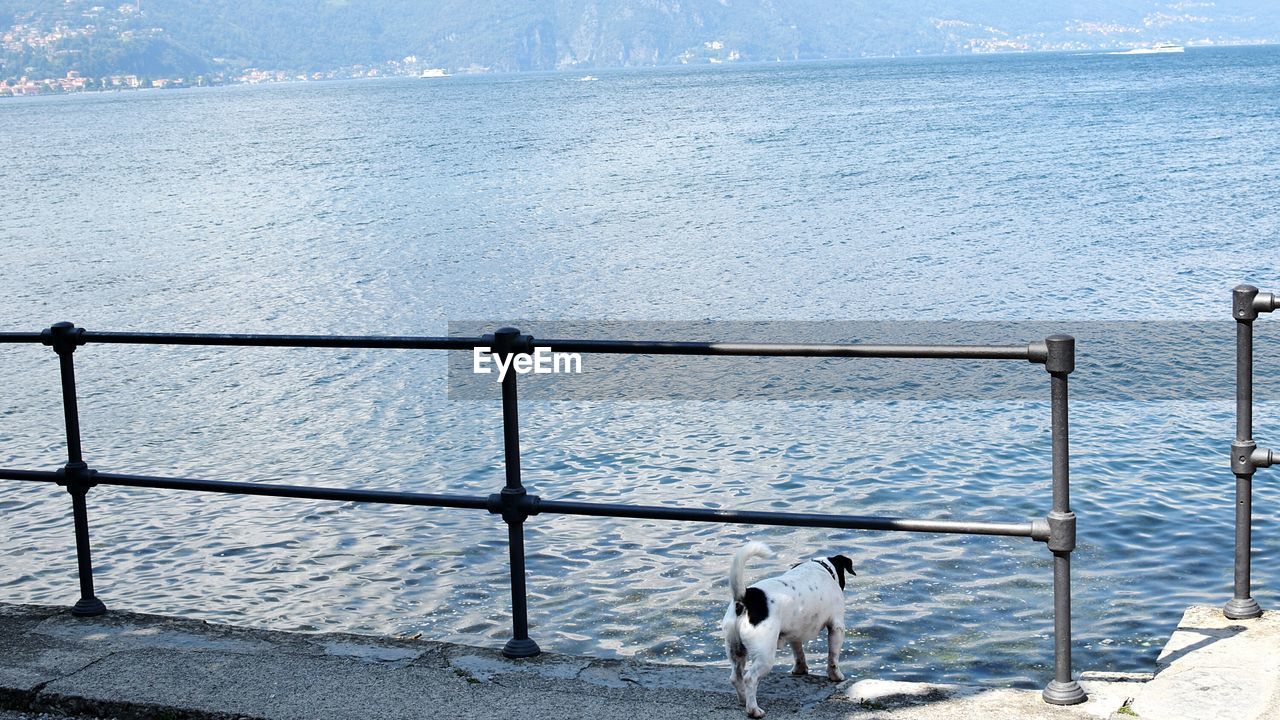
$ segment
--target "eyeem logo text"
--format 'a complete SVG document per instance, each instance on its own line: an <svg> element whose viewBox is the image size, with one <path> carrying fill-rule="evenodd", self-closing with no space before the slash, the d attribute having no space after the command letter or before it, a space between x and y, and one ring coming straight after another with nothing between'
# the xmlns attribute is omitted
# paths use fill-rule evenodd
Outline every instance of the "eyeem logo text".
<svg viewBox="0 0 1280 720"><path fill-rule="evenodd" d="M498 371L498 382L504 380L508 370L513 370L518 374L581 374L581 357L579 353L562 353L554 352L548 347L535 347L533 353L512 353L505 356L494 355L489 347L474 347L473 352L473 372L479 374L490 374L495 366Z"/></svg>

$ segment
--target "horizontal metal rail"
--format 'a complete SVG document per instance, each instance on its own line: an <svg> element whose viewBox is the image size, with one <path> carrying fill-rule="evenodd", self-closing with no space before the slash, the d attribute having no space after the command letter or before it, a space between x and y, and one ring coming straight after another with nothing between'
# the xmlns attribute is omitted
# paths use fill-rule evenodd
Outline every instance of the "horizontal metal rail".
<svg viewBox="0 0 1280 720"><path fill-rule="evenodd" d="M0 479L24 481L53 482L61 482L63 475L55 471L36 471L12 469L0 469Z"/></svg>
<svg viewBox="0 0 1280 720"><path fill-rule="evenodd" d="M1034 520L1018 523L897 518L893 517L771 512L633 505L547 500L526 494L525 510L529 515L555 514L779 526L1023 537L1044 541L1048 539L1048 527ZM116 486L333 501L478 509L500 514L502 510L500 496L474 496L288 485L92 472L89 481L91 486ZM65 472L0 469L0 479L65 483Z"/></svg>
<svg viewBox="0 0 1280 720"><path fill-rule="evenodd" d="M555 352L643 354L655 355L827 357L861 358L974 359L1043 361L1033 344L1021 346L818 344L739 343L653 341L566 340L537 338L533 342L540 347L546 347Z"/></svg>
<svg viewBox="0 0 1280 720"><path fill-rule="evenodd" d="M1018 360L1043 363L1048 356L1043 342L1024 345L922 345L902 344L888 345L841 343L760 343L540 339L524 335L528 347L516 351L530 351L533 346L546 347L556 352L624 354L715 356L965 359ZM117 344L270 347L461 350L493 346L494 336L470 337L398 336L334 336L300 335L119 332L82 331L74 338L77 345L92 343ZM0 342L52 344L50 333L0 333Z"/></svg>
<svg viewBox="0 0 1280 720"><path fill-rule="evenodd" d="M1049 535L1048 525L1041 527L1037 521L1014 523L920 519L908 519L892 517L837 515L726 510L705 508L688 508L592 503L568 501L540 500L535 506L536 514L555 513L575 515L704 522L863 530L896 531L927 533L988 535L1032 538L1038 540L1047 540Z"/></svg>
<svg viewBox="0 0 1280 720"><path fill-rule="evenodd" d="M442 350L465 350L488 344L481 338L465 338L418 336L340 336L175 333L84 332L83 339L86 343L161 345L193 345L216 346L397 349Z"/></svg>
<svg viewBox="0 0 1280 720"><path fill-rule="evenodd" d="M194 479L93 472L89 479L90 485L103 485L208 492L229 494L367 503L482 509L489 509L488 499L457 495L417 493L390 491L318 487ZM0 479L54 482L65 483L65 473L46 471L32 471L0 469Z"/></svg>
<svg viewBox="0 0 1280 720"><path fill-rule="evenodd" d="M541 652L528 633L524 524L530 516L547 514L841 529L1025 537L1045 542L1054 557L1054 676L1042 695L1047 702L1066 705L1085 701L1085 693L1071 675L1070 558L1075 546L1076 519L1069 506L1067 376L1074 368L1074 339L1057 335L1024 345L934 345L816 344L536 339L509 327L481 337L357 336L109 332L87 331L68 323L59 323L39 333L0 333L0 343L38 343L52 347L59 359L68 462L58 471L0 469L0 479L58 483L71 494L80 592L72 614L86 616L106 613L106 605L95 595L86 506L88 489L101 485L334 501L474 509L500 515L508 528L513 635L502 651L509 658L529 657ZM795 513L547 500L529 493L522 483L515 373L508 373L501 383L505 486L488 497L175 478L101 472L89 468L83 458L73 359L76 349L90 343L151 345L459 350L487 347L500 356L532 352L535 347L547 347L555 352L648 354L653 355L1020 360L1043 364L1050 375L1053 503L1046 518L1007 523L830 514Z"/></svg>

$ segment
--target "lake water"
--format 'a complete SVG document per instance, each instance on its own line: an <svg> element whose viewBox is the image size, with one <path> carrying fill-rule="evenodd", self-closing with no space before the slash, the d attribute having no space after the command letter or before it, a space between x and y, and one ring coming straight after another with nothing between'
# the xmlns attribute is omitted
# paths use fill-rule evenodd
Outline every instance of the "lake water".
<svg viewBox="0 0 1280 720"><path fill-rule="evenodd" d="M1144 382L1144 357L1090 365L1085 335L1072 412L1073 506L1081 520L1074 566L1076 669L1147 670L1186 605L1230 598L1233 497L1225 451L1232 436L1229 289L1242 280L1280 290L1280 49L1193 49L1180 56L1039 55L614 72L416 79L19 99L0 102L4 215L0 222L0 330L37 330L61 319L99 330L441 335L452 321L699 321L713 337L721 321L1039 321L1069 330L1081 321L1207 321L1224 339L1211 393L1086 393L1089 375ZM528 400L522 404L525 482L546 498L1005 521L1042 516L1049 506L1047 382L1044 394L896 400L892 394L759 400ZM1042 544L1012 539L776 529L541 516L527 524L532 634L546 650L723 665L718 627L729 555L747 536L768 540L783 558L752 569L762 575L794 557L845 552L859 570L848 597L850 675L1043 686L1052 660L1051 557ZM443 353L91 346L76 353L86 459L100 470L218 479L489 494L503 483L498 403L449 399ZM505 533L498 519L479 513L96 488L89 503L99 596L111 607L286 629L395 633L497 647L509 634ZM7 482L0 493L1 600L69 604L77 593L68 500L55 487ZM55 468L64 458L56 363L46 347L0 347L0 467ZM1255 596L1264 607L1280 607L1280 492L1265 469L1256 487ZM1259 444L1275 446L1279 391L1256 406ZM1163 378L1178 387L1180 359L1162 357ZM1275 373L1274 356L1259 350L1259 377Z"/></svg>

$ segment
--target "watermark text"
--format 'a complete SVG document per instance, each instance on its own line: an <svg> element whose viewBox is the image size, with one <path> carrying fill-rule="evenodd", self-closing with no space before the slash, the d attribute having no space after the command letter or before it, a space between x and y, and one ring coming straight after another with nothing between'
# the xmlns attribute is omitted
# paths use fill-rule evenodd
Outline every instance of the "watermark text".
<svg viewBox="0 0 1280 720"><path fill-rule="evenodd" d="M581 357L579 353L568 353L554 352L548 347L535 347L533 353L513 353L505 355L495 355L489 347L474 347L472 370L477 374L491 374L496 366L498 375L497 382L503 382L509 370L514 370L518 375L529 374L581 374L582 369Z"/></svg>

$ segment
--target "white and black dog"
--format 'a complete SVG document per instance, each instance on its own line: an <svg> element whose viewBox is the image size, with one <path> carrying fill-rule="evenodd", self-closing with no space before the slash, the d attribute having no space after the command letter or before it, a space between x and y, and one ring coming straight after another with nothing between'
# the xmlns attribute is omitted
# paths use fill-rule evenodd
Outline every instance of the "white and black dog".
<svg viewBox="0 0 1280 720"><path fill-rule="evenodd" d="M835 682L845 679L838 666L844 635L844 590L847 574L855 575L851 560L842 554L798 563L784 574L746 586L743 575L745 563L753 557L768 557L773 554L764 543L752 541L737 551L732 562L729 579L732 597L722 623L727 654L732 665L731 680L750 718L765 716L756 699L758 682L774 665L777 648L788 642L796 656L793 674L804 675L809 672L802 643L817 637L824 626L828 633L827 677Z"/></svg>

